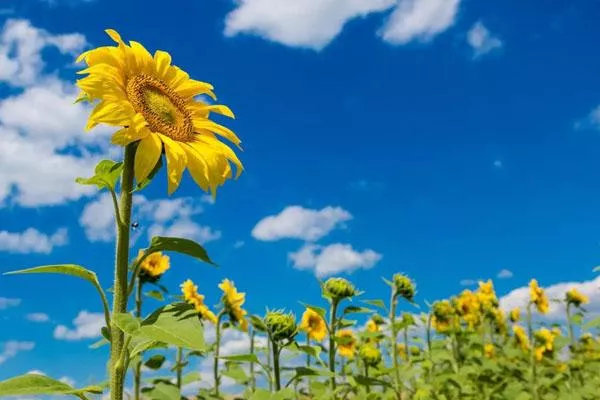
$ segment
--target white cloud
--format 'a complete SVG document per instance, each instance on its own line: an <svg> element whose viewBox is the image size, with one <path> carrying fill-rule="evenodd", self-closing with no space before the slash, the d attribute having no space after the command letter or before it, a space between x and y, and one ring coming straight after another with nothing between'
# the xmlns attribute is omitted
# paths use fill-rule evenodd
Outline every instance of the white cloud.
<svg viewBox="0 0 600 400"><path fill-rule="evenodd" d="M25 341L20 341L12 340L5 342L4 341L3 350L0 354L0 365L7 361L7 360L16 356L19 352L26 351L31 351L35 346L35 342Z"/></svg>
<svg viewBox="0 0 600 400"><path fill-rule="evenodd" d="M502 279L508 279L513 277L513 272L507 269L503 269L497 274L497 278Z"/></svg>
<svg viewBox="0 0 600 400"><path fill-rule="evenodd" d="M54 338L61 340L72 341L101 337L101 329L105 324L104 313L92 313L82 310L73 321L74 328L72 329L64 325L57 325L54 331Z"/></svg>
<svg viewBox="0 0 600 400"><path fill-rule="evenodd" d="M290 46L319 50L325 47L336 37L340 34L347 22L353 19L389 9L395 4L397 0L296 0L292 1L272 0L240 0L237 7L228 15L225 22L225 36L233 36L243 33L259 36L271 41Z"/></svg>
<svg viewBox="0 0 600 400"><path fill-rule="evenodd" d="M44 234L33 228L29 228L21 233L16 233L5 231L0 231L0 252L5 252L21 254L38 253L50 254L54 247L63 246L67 244L68 240L67 228L61 228L51 235Z"/></svg>
<svg viewBox="0 0 600 400"><path fill-rule="evenodd" d="M50 321L49 320L49 316L47 314L43 313L30 313L26 315L26 319L30 321L35 322L41 323Z"/></svg>
<svg viewBox="0 0 600 400"><path fill-rule="evenodd" d="M188 238L203 243L216 240L221 237L221 232L194 222L193 217L204 212L200 203L207 201L199 201L191 197L168 199L149 200L140 194L134 198L134 208L132 214L132 220L138 223L140 231L147 231L149 239L155 235ZM109 193L103 193L85 205L78 223L83 227L88 239L93 242L100 241L107 242L113 240L115 235L112 197Z"/></svg>
<svg viewBox="0 0 600 400"><path fill-rule="evenodd" d="M599 105L593 109L588 115L588 116L581 120L575 123L575 129L587 129L600 130L600 105Z"/></svg>
<svg viewBox="0 0 600 400"><path fill-rule="evenodd" d="M54 35L44 30L32 26L28 20L20 19L9 19L5 23L0 36L0 80L15 86L26 86L35 83L39 78L45 66L40 53L46 48L53 47L57 49L63 54L73 55L85 48L86 42L84 35L76 33Z"/></svg>
<svg viewBox="0 0 600 400"><path fill-rule="evenodd" d="M544 288L549 298L551 299L563 300L567 291L572 288L576 288L580 292L589 297L590 303L584 307L588 313L588 316L595 316L600 315L600 276L592 280L580 282L562 282L554 284ZM509 293L500 299L500 306L507 311L519 306L523 311L525 309L529 300L529 289L527 285L513 290ZM549 312L545 317L550 320L561 320L565 318L565 308L563 303L551 302Z"/></svg>
<svg viewBox="0 0 600 400"><path fill-rule="evenodd" d="M239 240L235 242L233 246L234 248L238 249L244 246L245 245L245 241L241 240Z"/></svg>
<svg viewBox="0 0 600 400"><path fill-rule="evenodd" d="M313 270L317 277L324 277L344 272L349 273L358 269L369 269L375 266L375 264L381 260L382 255L372 250L367 250L360 252L353 249L351 245L338 243L324 247L312 244L307 244L298 251L288 255L295 268L302 270Z"/></svg>
<svg viewBox="0 0 600 400"><path fill-rule="evenodd" d="M329 206L319 210L306 209L300 206L289 206L277 215L267 217L258 222L252 231L252 236L256 239L264 241L274 241L287 238L300 239L307 241L315 241L320 239L327 235L333 230L343 225L343 223L352 219L352 215L347 211L339 207L333 207Z"/></svg>
<svg viewBox="0 0 600 400"><path fill-rule="evenodd" d="M503 42L497 37L492 35L490 31L486 28L482 22L480 21L474 24L467 34L467 41L473 51L473 58L476 59L492 51L502 48Z"/></svg>
<svg viewBox="0 0 600 400"><path fill-rule="evenodd" d="M400 0L398 5L385 24L379 33L383 40L391 44L402 45L414 41L426 42L450 28L455 22L458 12L461 0Z"/></svg>
<svg viewBox="0 0 600 400"><path fill-rule="evenodd" d="M476 282L478 281L471 279L464 279L459 282L459 284L462 286L472 286L478 283Z"/></svg>
<svg viewBox="0 0 600 400"><path fill-rule="evenodd" d="M15 307L19 305L21 303L21 299L11 298L0 297L0 310L3 310L11 307Z"/></svg>
<svg viewBox="0 0 600 400"><path fill-rule="evenodd" d="M59 381L73 387L75 386L76 381L72 378L68 376L64 376L60 378Z"/></svg>

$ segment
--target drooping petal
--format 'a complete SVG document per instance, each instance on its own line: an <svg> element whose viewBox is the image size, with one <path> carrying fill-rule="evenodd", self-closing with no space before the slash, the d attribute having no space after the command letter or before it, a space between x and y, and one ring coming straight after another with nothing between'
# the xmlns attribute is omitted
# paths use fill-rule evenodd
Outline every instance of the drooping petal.
<svg viewBox="0 0 600 400"><path fill-rule="evenodd" d="M150 134L141 140L137 148L135 156L134 165L135 176L138 183L146 179L157 163L162 153L162 143L160 137L156 134Z"/></svg>
<svg viewBox="0 0 600 400"><path fill-rule="evenodd" d="M194 129L199 130L208 130L212 132L225 138L237 146L239 146L241 142L234 132L227 128L210 120L206 119L201 119L197 118L193 120Z"/></svg>
<svg viewBox="0 0 600 400"><path fill-rule="evenodd" d="M164 135L158 134L165 145L165 153L167 161L168 192L169 195L173 194L175 190L179 187L180 182L187 163L187 156L180 143L175 141Z"/></svg>
<svg viewBox="0 0 600 400"><path fill-rule="evenodd" d="M209 191L209 183L208 166L204 160L200 156L193 147L186 143L185 142L182 146L187 155L187 165L191 175L196 184L201 187L205 191Z"/></svg>
<svg viewBox="0 0 600 400"><path fill-rule="evenodd" d="M126 126L132 119L134 112L130 104L126 102L101 102L95 107L90 116L85 130L88 131L99 123L104 123L116 126Z"/></svg>
<svg viewBox="0 0 600 400"><path fill-rule="evenodd" d="M135 141L143 139L152 133L148 128L136 129L130 127L124 128L118 131L113 135L111 139L111 143L115 145L125 146Z"/></svg>
<svg viewBox="0 0 600 400"><path fill-rule="evenodd" d="M213 86L207 83L190 79L188 79L183 81L178 84L174 85L173 89L177 92L177 94L186 99L191 98L198 95L206 94L214 98L214 93L212 92Z"/></svg>

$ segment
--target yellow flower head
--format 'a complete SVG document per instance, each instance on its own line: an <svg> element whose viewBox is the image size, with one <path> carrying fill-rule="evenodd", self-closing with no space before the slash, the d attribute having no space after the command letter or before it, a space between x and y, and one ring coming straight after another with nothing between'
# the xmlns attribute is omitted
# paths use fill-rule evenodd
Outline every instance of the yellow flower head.
<svg viewBox="0 0 600 400"><path fill-rule="evenodd" d="M96 106L89 117L86 131L101 123L122 128L112 136L112 144L123 146L138 141L134 169L136 179L140 182L147 178L158 162L164 149L167 162L168 192L173 193L179 185L186 166L196 183L205 191L210 190L214 195L216 188L232 177L232 162L237 168L237 178L243 169L242 164L229 146L219 140L217 136L223 137L239 147L240 141L231 130L210 120L211 112L233 118L233 114L228 107L221 105L209 105L196 99L200 94L216 99L212 85L189 78L188 74L171 63L171 56L165 51L156 51L153 56L138 42L130 41L128 46L116 31L110 29L105 31L117 45L97 48L84 52L76 62L84 61L88 67L78 73L88 75L77 81L77 85L82 91L79 100L95 102Z"/></svg>
<svg viewBox="0 0 600 400"><path fill-rule="evenodd" d="M495 353L495 348L494 344L490 343L486 343L484 346L484 353L485 357L490 359L494 357Z"/></svg>
<svg viewBox="0 0 600 400"><path fill-rule="evenodd" d="M567 371L568 367L567 363L561 362L556 365L557 369L560 373L563 373Z"/></svg>
<svg viewBox="0 0 600 400"><path fill-rule="evenodd" d="M554 341L557 336L560 335L560 331L557 332L555 329L551 330L544 328L539 329L541 330L536 331L534 335L535 341L537 345L535 351L535 358L539 361L546 355L552 354L554 350Z"/></svg>
<svg viewBox="0 0 600 400"><path fill-rule="evenodd" d="M503 335L507 334L507 327L506 316L504 310L500 308L497 308L493 310L493 320L495 328L496 333Z"/></svg>
<svg viewBox="0 0 600 400"><path fill-rule="evenodd" d="M398 355L402 360L406 361L407 359L407 349L405 344L403 343L398 343L396 349Z"/></svg>
<svg viewBox="0 0 600 400"><path fill-rule="evenodd" d="M160 252L156 252L147 256L141 264L140 267L140 276L142 280L156 282L170 267L170 260L168 256L164 255ZM138 254L137 260L141 260L144 254L144 250L140 250Z"/></svg>
<svg viewBox="0 0 600 400"><path fill-rule="evenodd" d="M481 303L478 295L469 290L464 290L455 300L455 306L457 313L468 326L471 329L479 325L481 321Z"/></svg>
<svg viewBox="0 0 600 400"><path fill-rule="evenodd" d="M414 298L416 289L415 284L410 278L405 275L397 273L393 277L394 293L394 297L400 296L407 300L407 301L412 302Z"/></svg>
<svg viewBox="0 0 600 400"><path fill-rule="evenodd" d="M458 322L456 316L455 311L451 303L447 300L444 300L434 303L432 311L433 315L431 319L431 323L433 328L440 333L446 333L453 329L455 329Z"/></svg>
<svg viewBox="0 0 600 400"><path fill-rule="evenodd" d="M498 306L498 302L494 288L492 280L488 280L487 282L479 281L479 287L477 291L477 295L480 303L483 310L487 311L494 308Z"/></svg>
<svg viewBox="0 0 600 400"><path fill-rule="evenodd" d="M327 327L326 323L322 317L318 313L308 307L303 314L301 320L300 326L300 330L305 331L309 338L320 342L324 339L327 333Z"/></svg>
<svg viewBox="0 0 600 400"><path fill-rule="evenodd" d="M510 318L511 322L515 323L519 321L520 319L520 310L518 306L510 311Z"/></svg>
<svg viewBox="0 0 600 400"><path fill-rule="evenodd" d="M248 331L248 322L245 317L247 315L247 311L241 308L245 301L245 293L239 293L236 288L233 282L225 278L218 286L224 293L222 301L226 311L229 315L230 320L234 324L239 324L241 329L244 331Z"/></svg>
<svg viewBox="0 0 600 400"><path fill-rule="evenodd" d="M529 349L529 340L524 328L519 325L513 325L513 329L514 337L516 344L521 347L523 351L525 351Z"/></svg>
<svg viewBox="0 0 600 400"><path fill-rule="evenodd" d="M372 345L369 344L361 346L359 351L359 355L365 364L369 366L375 366L380 363L382 359L382 355L380 350L376 347Z"/></svg>
<svg viewBox="0 0 600 400"><path fill-rule="evenodd" d="M549 309L549 301L543 289L539 287L538 283L536 279L532 279L529 286L530 288L530 299L531 303L535 304L538 311L543 314L547 313Z"/></svg>
<svg viewBox="0 0 600 400"><path fill-rule="evenodd" d="M576 305L574 306L579 307L582 305L589 303L589 301L588 297L583 294L576 289L577 288L573 288L566 292L566 301L571 304Z"/></svg>
<svg viewBox="0 0 600 400"><path fill-rule="evenodd" d="M345 358L353 358L356 351L357 342L353 332L349 329L344 329L337 332L336 336L338 340L337 348L340 355Z"/></svg>
<svg viewBox="0 0 600 400"><path fill-rule="evenodd" d="M204 295L200 295L198 292L197 286L189 279L181 284L181 288L184 298L186 302L193 305L195 309L199 314L199 317L204 320L207 320L213 323L217 323L217 318L215 314L204 304Z"/></svg>

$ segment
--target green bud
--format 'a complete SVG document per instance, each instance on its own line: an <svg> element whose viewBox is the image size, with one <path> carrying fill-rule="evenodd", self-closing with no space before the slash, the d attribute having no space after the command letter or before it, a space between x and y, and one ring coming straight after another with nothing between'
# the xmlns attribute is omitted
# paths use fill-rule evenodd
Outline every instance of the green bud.
<svg viewBox="0 0 600 400"><path fill-rule="evenodd" d="M368 344L361 347L359 351L359 357L364 361L366 365L373 367L380 363L382 359L381 351L376 347Z"/></svg>
<svg viewBox="0 0 600 400"><path fill-rule="evenodd" d="M415 285L413 281L405 275L397 273L393 277L393 281L395 293L396 296L400 296L407 300L412 302L414 298L415 294Z"/></svg>
<svg viewBox="0 0 600 400"><path fill-rule="evenodd" d="M323 288L324 295L328 296L334 301L338 302L344 299L352 297L356 295L356 290L352 283L347 280L343 278L330 278L324 283Z"/></svg>
<svg viewBox="0 0 600 400"><path fill-rule="evenodd" d="M384 321L383 317L378 314L374 314L371 318L374 323L378 326L386 324L385 323L385 319Z"/></svg>
<svg viewBox="0 0 600 400"><path fill-rule="evenodd" d="M292 313L286 313L282 311L269 311L264 318L264 323L270 333L272 341L279 342L285 340L292 340L296 335L298 330L295 317Z"/></svg>
<svg viewBox="0 0 600 400"><path fill-rule="evenodd" d="M402 316L402 322L407 326L411 326L415 325L415 320L412 314L408 313L403 313Z"/></svg>
<svg viewBox="0 0 600 400"><path fill-rule="evenodd" d="M419 347L415 346L410 346L410 352L413 357L416 357L420 355L421 353L421 349Z"/></svg>

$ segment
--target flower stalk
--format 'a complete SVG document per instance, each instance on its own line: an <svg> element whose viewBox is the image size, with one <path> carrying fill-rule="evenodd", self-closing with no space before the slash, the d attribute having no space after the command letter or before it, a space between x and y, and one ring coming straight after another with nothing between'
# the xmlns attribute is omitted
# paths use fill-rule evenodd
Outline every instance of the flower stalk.
<svg viewBox="0 0 600 400"><path fill-rule="evenodd" d="M214 354L214 363L213 367L214 381L214 389L216 397L220 397L220 387L219 364L220 349L221 337L221 323L222 319L225 314L224 310L218 314L215 328L216 330L216 338Z"/></svg>
<svg viewBox="0 0 600 400"><path fill-rule="evenodd" d="M134 367L134 400L140 400L141 382L141 369L142 365L143 353L139 353L139 359ZM142 310L142 294L143 284L139 276L134 277L136 283L135 302L135 315L137 318L141 318Z"/></svg>

